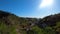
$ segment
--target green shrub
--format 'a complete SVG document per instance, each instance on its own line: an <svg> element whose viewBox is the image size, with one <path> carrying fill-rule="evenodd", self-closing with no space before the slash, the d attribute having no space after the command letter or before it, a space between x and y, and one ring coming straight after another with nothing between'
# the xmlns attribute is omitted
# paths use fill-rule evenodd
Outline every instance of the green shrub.
<svg viewBox="0 0 60 34"><path fill-rule="evenodd" d="M6 24L2 23L0 25L0 34L17 34L16 31L15 27L13 26L7 26Z"/></svg>

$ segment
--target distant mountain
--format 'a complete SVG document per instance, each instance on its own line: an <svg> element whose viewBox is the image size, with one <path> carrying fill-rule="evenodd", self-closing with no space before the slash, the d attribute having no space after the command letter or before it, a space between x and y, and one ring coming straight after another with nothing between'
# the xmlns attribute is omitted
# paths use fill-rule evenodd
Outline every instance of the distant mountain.
<svg viewBox="0 0 60 34"><path fill-rule="evenodd" d="M0 34L60 34L60 13L58 14L48 16L41 19L42 18L36 19L38 18L29 18L19 17L14 14L4 11L0 10Z"/></svg>

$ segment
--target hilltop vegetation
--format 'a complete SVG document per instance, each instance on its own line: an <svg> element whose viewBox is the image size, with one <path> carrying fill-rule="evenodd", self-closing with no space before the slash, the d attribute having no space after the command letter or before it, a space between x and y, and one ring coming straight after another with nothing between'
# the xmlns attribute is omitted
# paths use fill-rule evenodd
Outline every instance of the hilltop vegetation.
<svg viewBox="0 0 60 34"><path fill-rule="evenodd" d="M11 13L3 11L0 11L0 34L60 34L60 13L58 14L47 16L41 19L42 18L36 19L38 18L29 18L19 17Z"/></svg>

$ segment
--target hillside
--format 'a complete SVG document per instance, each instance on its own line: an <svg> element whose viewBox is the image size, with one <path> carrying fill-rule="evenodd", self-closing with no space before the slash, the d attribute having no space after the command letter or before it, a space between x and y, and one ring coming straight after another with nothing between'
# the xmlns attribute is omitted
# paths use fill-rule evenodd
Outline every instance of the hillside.
<svg viewBox="0 0 60 34"><path fill-rule="evenodd" d="M34 23L38 20L35 18L27 18L19 17L15 15L4 11L0 11L0 34L25 34L27 29L28 31L30 27L34 25Z"/></svg>
<svg viewBox="0 0 60 34"><path fill-rule="evenodd" d="M0 9L0 34L60 34L60 13L58 14L48 16L41 19L42 18L36 19L38 18L29 18L19 17L11 13L5 11L1 11Z"/></svg>
<svg viewBox="0 0 60 34"><path fill-rule="evenodd" d="M54 30L56 34L60 34L60 13L57 14L48 16L43 18L44 19L39 20L38 25L38 27L45 29L45 28L49 28L50 29L51 27L51 33L53 29ZM49 29L48 33L50 31Z"/></svg>

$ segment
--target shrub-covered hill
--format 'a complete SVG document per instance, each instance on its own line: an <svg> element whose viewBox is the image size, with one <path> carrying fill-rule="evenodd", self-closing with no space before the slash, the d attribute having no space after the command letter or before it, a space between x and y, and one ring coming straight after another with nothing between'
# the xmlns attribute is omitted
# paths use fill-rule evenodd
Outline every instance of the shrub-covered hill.
<svg viewBox="0 0 60 34"><path fill-rule="evenodd" d="M46 28L50 28L48 29L52 28L50 29L53 30L54 30L56 34L60 34L60 13L57 14L48 16L43 18L44 19L39 20L38 25L39 27L45 29ZM50 31L49 29L48 33ZM47 30L46 29L46 31L47 31ZM51 32L52 32L52 31L51 31Z"/></svg>
<svg viewBox="0 0 60 34"><path fill-rule="evenodd" d="M36 19L38 18L29 18L19 17L11 13L5 11L1 11L0 9L0 34L60 34L60 14L57 14L48 16L41 19L42 18Z"/></svg>
<svg viewBox="0 0 60 34"><path fill-rule="evenodd" d="M35 24L38 20L35 18L29 18L19 17L15 15L8 12L2 11L0 9L0 34L27 34L27 31L30 30L31 26L34 26Z"/></svg>

